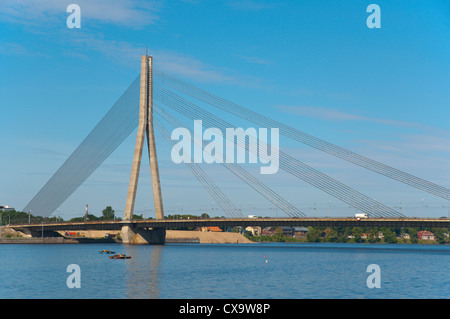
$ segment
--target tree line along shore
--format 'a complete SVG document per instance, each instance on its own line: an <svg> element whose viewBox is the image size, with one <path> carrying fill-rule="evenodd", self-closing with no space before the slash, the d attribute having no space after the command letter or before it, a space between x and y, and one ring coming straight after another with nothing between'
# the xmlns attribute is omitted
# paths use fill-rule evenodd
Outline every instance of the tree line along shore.
<svg viewBox="0 0 450 319"><path fill-rule="evenodd" d="M410 244L450 244L449 235L450 232L448 228L426 228L422 229L416 228L366 227L306 227L300 234L296 234L293 230L289 230L289 227L280 227L269 230L264 229L259 232L246 231L245 236L252 241L261 242L320 242L353 243L388 243L393 244L397 243Z"/></svg>

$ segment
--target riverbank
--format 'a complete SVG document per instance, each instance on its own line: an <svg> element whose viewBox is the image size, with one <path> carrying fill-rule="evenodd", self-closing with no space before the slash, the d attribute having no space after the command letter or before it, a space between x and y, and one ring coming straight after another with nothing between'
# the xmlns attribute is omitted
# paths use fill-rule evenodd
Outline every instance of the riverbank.
<svg viewBox="0 0 450 319"><path fill-rule="evenodd" d="M237 244L246 243L244 244L255 243L244 236L238 233L226 232L214 232L192 231L168 230L166 232L166 243L175 242L194 242L198 239L198 243L211 243L234 244L239 243Z"/></svg>
<svg viewBox="0 0 450 319"><path fill-rule="evenodd" d="M122 241L117 238L119 231L111 231L107 233L113 237L109 238L105 238L106 231L79 231L79 237L46 237L42 238L30 236L14 230L8 227L1 227L1 233L0 244L65 244L88 243L119 243ZM239 233L221 232L186 231L179 230L166 230L166 243L219 243L217 244L255 243ZM64 236L65 232L63 231L58 232Z"/></svg>
<svg viewBox="0 0 450 319"><path fill-rule="evenodd" d="M121 241L116 239L104 238L78 238L76 239L60 237L15 237L11 238L0 238L0 244L72 244L95 243L121 243Z"/></svg>
<svg viewBox="0 0 450 319"><path fill-rule="evenodd" d="M287 243L339 243L362 244L408 244L413 245L417 244L422 245L449 245L449 242L439 242L435 240L431 240L417 239L413 241L409 239L401 238L396 238L395 241L387 241L383 239L373 240L365 239L345 238L330 240L325 239L327 238L299 238L283 236L277 236L245 236L255 243L270 243L274 242Z"/></svg>

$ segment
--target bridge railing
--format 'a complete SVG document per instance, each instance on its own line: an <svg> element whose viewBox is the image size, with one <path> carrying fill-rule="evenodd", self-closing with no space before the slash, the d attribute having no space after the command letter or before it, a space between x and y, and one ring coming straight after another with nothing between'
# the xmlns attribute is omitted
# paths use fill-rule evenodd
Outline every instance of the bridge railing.
<svg viewBox="0 0 450 319"><path fill-rule="evenodd" d="M292 222L306 220L304 221L325 220L331 221L334 220L347 220L349 221L356 220L355 216L321 216L299 217L287 217L268 217L246 218L232 218L228 217L216 218L204 218L200 217L187 219L179 218L166 218L163 220L156 220L152 218L144 219L132 220L133 223L142 224L148 223L148 224L165 222L173 224L179 222L185 225L191 224L195 224L195 222L208 222L216 223L222 221L227 222L236 221L243 221L247 224L252 222L259 223L262 221L285 221ZM105 220L101 219L95 220L91 220L83 218L77 218L69 220L64 220L59 217L48 217L34 216L30 214L26 216L22 214L17 216L4 212L0 212L0 225L3 226L26 225L34 225L65 224L69 225L86 223L91 224L124 223L124 221L120 218L112 220ZM395 220L450 220L447 216L435 217L403 217L395 218ZM367 220L376 220L380 221L385 220L393 220L393 218L385 217L369 217Z"/></svg>

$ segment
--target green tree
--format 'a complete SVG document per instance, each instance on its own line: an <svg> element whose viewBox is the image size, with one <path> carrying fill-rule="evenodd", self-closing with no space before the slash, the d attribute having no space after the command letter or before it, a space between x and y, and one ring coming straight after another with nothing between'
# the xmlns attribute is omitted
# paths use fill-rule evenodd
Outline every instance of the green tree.
<svg viewBox="0 0 450 319"><path fill-rule="evenodd" d="M279 242L284 242L285 240L285 235L284 237L283 232L281 228L279 226L276 230L276 232L274 236L272 237L274 237L274 241Z"/></svg>
<svg viewBox="0 0 450 319"><path fill-rule="evenodd" d="M411 244L412 243L418 243L418 238L417 233L418 235L418 229L416 228L407 228L406 231L409 235Z"/></svg>
<svg viewBox="0 0 450 319"><path fill-rule="evenodd" d="M320 242L321 240L321 230L317 228L313 227L308 227L307 240L310 242Z"/></svg>
<svg viewBox="0 0 450 319"><path fill-rule="evenodd" d="M84 216L82 217L78 217L72 218L68 221L73 222L84 222L86 219L86 217ZM98 217L92 214L88 214L87 217L87 220L90 221L94 221L99 219Z"/></svg>
<svg viewBox="0 0 450 319"><path fill-rule="evenodd" d="M448 243L448 239L445 235L445 229L441 228L433 228L432 231L435 235L436 239L436 242L440 244L444 244Z"/></svg>
<svg viewBox="0 0 450 319"><path fill-rule="evenodd" d="M355 237L355 241L359 243L362 242L362 235L363 229L360 227L353 227L352 232L353 236Z"/></svg>
<svg viewBox="0 0 450 319"><path fill-rule="evenodd" d="M375 243L380 241L379 236L379 232L378 228L371 228L368 234L368 239L369 243Z"/></svg>
<svg viewBox="0 0 450 319"><path fill-rule="evenodd" d="M102 219L105 220L114 220L115 216L115 215L114 211L111 206L107 206L102 212Z"/></svg>
<svg viewBox="0 0 450 319"><path fill-rule="evenodd" d="M383 228L384 241L387 243L396 243L397 241L396 233L391 230L392 229L387 228Z"/></svg>
<svg viewBox="0 0 450 319"><path fill-rule="evenodd" d="M329 228L325 229L325 235L324 240L327 242L336 242L338 239L338 234L336 230L331 228Z"/></svg>
<svg viewBox="0 0 450 319"><path fill-rule="evenodd" d="M341 227L339 228L338 229L338 239L337 237L338 242L342 242L344 243L348 241L349 240L348 236L351 235L351 228L347 227Z"/></svg>

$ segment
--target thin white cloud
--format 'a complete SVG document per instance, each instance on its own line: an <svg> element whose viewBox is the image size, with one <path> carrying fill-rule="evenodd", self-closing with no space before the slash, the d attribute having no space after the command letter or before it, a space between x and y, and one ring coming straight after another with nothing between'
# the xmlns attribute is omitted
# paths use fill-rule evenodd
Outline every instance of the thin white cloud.
<svg viewBox="0 0 450 319"><path fill-rule="evenodd" d="M148 53L154 57L155 67L162 71L169 73L173 75L188 78L196 81L212 83L227 83L240 84L241 80L230 75L231 70L224 70L204 63L198 59L175 51L168 50L152 49L150 47ZM146 44L131 43L126 41L110 40L106 39L100 34L88 34L78 33L71 37L70 44L75 44L76 48L71 47L71 54L78 51L81 54L94 51L99 53L117 63L129 65L138 68L140 62L139 57L146 52Z"/></svg>
<svg viewBox="0 0 450 319"><path fill-rule="evenodd" d="M244 0L233 0L228 3L228 5L232 8L240 10L255 11L265 10L268 9L272 9L280 5L276 2L266 2L259 0L260 1Z"/></svg>
<svg viewBox="0 0 450 319"><path fill-rule="evenodd" d="M98 0L94 1L86 0L2 0L0 3L0 17L4 20L21 24L49 26L58 23L64 22L69 15L66 11L68 5L74 3L80 5L82 26L85 20L95 23L110 23L133 27L143 26L155 23L158 19L158 12L161 6L161 2L153 1L123 0Z"/></svg>
<svg viewBox="0 0 450 319"><path fill-rule="evenodd" d="M145 54L145 50L148 43L141 43L110 39L101 31L93 32L93 27L103 23L122 25L133 28L137 28L152 24L159 20L158 15L165 1L113 0L0 0L0 19L12 23L18 23L28 26L28 31L45 38L45 41L52 41L60 43L60 53L66 56L77 56L84 59L89 59L90 54L96 52L101 54L115 63L134 67L139 64L139 56ZM244 80L237 76L233 76L231 70L221 68L205 63L197 58L171 50L158 49L149 51L155 58L155 67L174 75L188 78L196 81L212 83L227 83L237 85L246 85L258 83L257 79ZM75 32L65 27L66 18L70 15L66 11L67 6L72 3L77 3L81 9L81 28ZM42 47L32 48L27 44L10 43L1 43L0 55L15 54L29 54L38 50L45 51ZM261 63L265 61L253 59L253 63ZM55 23L62 27L55 28ZM47 55L51 56L54 52Z"/></svg>
<svg viewBox="0 0 450 319"><path fill-rule="evenodd" d="M7 55L15 56L18 55L27 55L28 53L25 47L22 45L15 43L9 42L5 42L0 44L0 54Z"/></svg>
<svg viewBox="0 0 450 319"><path fill-rule="evenodd" d="M265 65L269 65L273 64L273 61L255 56L239 55L237 55L239 58L247 62L247 63Z"/></svg>
<svg viewBox="0 0 450 319"><path fill-rule="evenodd" d="M155 50L151 52L155 57L155 64L160 69L172 74L189 78L194 80L204 82L235 83L239 81L232 76L228 75L224 71L210 65L208 65L195 58L184 55L173 51Z"/></svg>
<svg viewBox="0 0 450 319"><path fill-rule="evenodd" d="M448 184L448 174L442 174L448 166L450 151L450 131L443 129L428 126L424 124L418 123L372 117L356 114L343 112L337 109L321 107L301 106L302 107L282 106L278 108L284 112L329 121L340 122L347 121L373 123L405 129L403 133L397 132L388 139L385 132L376 139L365 139L356 134L352 141L352 145L351 150L382 162L407 171L418 172L424 172L422 178L433 180L442 184ZM317 154L313 153L311 160L320 162L321 158L320 156L316 159ZM309 153L302 152L302 157ZM430 166L423 163L432 163ZM406 132L411 130L411 134ZM384 139L380 139L383 135ZM423 171L427 168L428 171Z"/></svg>
<svg viewBox="0 0 450 319"><path fill-rule="evenodd" d="M412 153L421 153L429 155L433 153L444 153L450 154L450 137L442 136L438 136L426 134L404 134L400 136L400 141L383 141L383 144L379 143L381 147L395 151L403 154L409 150Z"/></svg>
<svg viewBox="0 0 450 319"><path fill-rule="evenodd" d="M337 109L327 108L319 106L279 106L278 109L283 112L304 116L310 117L323 120L336 121L346 121L369 122L386 125L401 127L422 127L421 124L397 120L386 119L366 116L362 115L343 112Z"/></svg>

